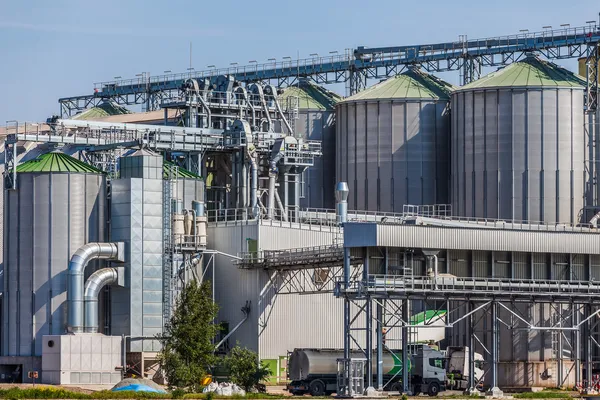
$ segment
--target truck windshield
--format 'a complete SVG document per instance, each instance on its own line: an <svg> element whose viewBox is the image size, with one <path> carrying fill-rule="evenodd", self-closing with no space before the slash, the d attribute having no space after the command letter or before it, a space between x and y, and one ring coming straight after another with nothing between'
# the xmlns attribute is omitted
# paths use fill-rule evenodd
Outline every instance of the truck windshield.
<svg viewBox="0 0 600 400"><path fill-rule="evenodd" d="M445 359L441 358L430 358L429 361L430 366L436 367L439 368L445 368Z"/></svg>

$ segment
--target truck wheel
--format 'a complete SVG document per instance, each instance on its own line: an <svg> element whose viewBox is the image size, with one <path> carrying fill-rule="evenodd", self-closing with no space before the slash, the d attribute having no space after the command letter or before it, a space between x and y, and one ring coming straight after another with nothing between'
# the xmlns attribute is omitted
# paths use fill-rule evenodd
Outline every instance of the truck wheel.
<svg viewBox="0 0 600 400"><path fill-rule="evenodd" d="M399 382L394 382L390 387L390 391L393 392L397 392L402 393L403 387L401 383Z"/></svg>
<svg viewBox="0 0 600 400"><path fill-rule="evenodd" d="M309 390L310 388L310 394L313 396L323 396L325 393L325 385L323 381L319 380L315 380L310 383Z"/></svg>
<svg viewBox="0 0 600 400"><path fill-rule="evenodd" d="M428 395L432 397L438 395L440 390L440 386L438 382L431 382L428 386Z"/></svg>

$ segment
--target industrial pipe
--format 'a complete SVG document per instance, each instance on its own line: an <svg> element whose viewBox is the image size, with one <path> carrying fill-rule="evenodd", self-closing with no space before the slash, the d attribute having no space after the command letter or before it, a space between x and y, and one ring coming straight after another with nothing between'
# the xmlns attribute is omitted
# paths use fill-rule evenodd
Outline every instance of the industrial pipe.
<svg viewBox="0 0 600 400"><path fill-rule="evenodd" d="M598 222L600 218L600 212L596 213L593 218L589 221L590 225L594 228L597 228L598 226Z"/></svg>
<svg viewBox="0 0 600 400"><path fill-rule="evenodd" d="M264 109L268 123L268 127L267 132L271 132L273 127L272 120L269 111L268 106L265 99L262 87L258 84L255 83L250 85L250 90L255 91L254 88L256 89L256 94L257 94Z"/></svg>
<svg viewBox="0 0 600 400"><path fill-rule="evenodd" d="M257 201L258 201L257 195L258 189L258 169L257 162L251 154L249 159L251 166L251 191L250 195L251 199L251 208L253 217L257 217L258 215Z"/></svg>
<svg viewBox="0 0 600 400"><path fill-rule="evenodd" d="M295 134L285 116L282 111L276 96L277 92L275 87L272 85L268 85L264 88L269 88L269 89L272 93L276 109L278 113L285 125L288 130L289 134L289 135L294 136L294 133Z"/></svg>
<svg viewBox="0 0 600 400"><path fill-rule="evenodd" d="M103 259L119 261L123 261L124 244L121 242L117 243L89 243L79 248L72 257L68 265L67 278L67 285L68 332L79 333L83 331L84 310L83 306L84 282L84 271L89 262L96 259Z"/></svg>
<svg viewBox="0 0 600 400"><path fill-rule="evenodd" d="M287 210L284 206L277 191L274 191L274 195L277 203L279 207L281 210L281 215L282 219L284 222L288 222Z"/></svg>
<svg viewBox="0 0 600 400"><path fill-rule="evenodd" d="M88 279L85 285L84 294L84 306L85 310L84 325L84 333L97 333L99 324L98 321L98 296L101 290L104 286L114 284L118 279L118 271L114 268L103 268L93 273Z"/></svg>
<svg viewBox="0 0 600 400"><path fill-rule="evenodd" d="M346 182L339 182L336 186L335 192L336 202L336 217L338 224L343 224L347 222L348 205L347 201L349 193L349 189Z"/></svg>

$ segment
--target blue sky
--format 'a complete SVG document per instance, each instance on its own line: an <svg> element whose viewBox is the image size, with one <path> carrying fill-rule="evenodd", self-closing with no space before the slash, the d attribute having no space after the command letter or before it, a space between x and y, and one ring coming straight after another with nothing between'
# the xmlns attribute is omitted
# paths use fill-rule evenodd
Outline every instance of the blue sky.
<svg viewBox="0 0 600 400"><path fill-rule="evenodd" d="M96 1L42 0L18 1L0 0L0 125L7 120L38 121L58 112L58 97L92 93L94 82L109 80L116 76L132 77L141 72L160 74L165 70L184 72L189 65L189 42L193 43L192 65L198 70L212 64L224 67L235 61L244 65L250 60L264 61L273 57L308 57L310 53L328 54L331 50L343 51L360 45L369 46L399 45L456 40L462 34L475 38L518 33L519 29L541 30L542 26L569 23L573 26L583 26L587 20L598 19L599 0L580 0L576 2L553 0L452 1L432 0L420 2L410 1L305 0L292 2L267 0L244 1L240 0L203 1L107 0ZM561 65L574 69L576 61L560 61ZM442 76L456 84L458 76L453 73Z"/></svg>

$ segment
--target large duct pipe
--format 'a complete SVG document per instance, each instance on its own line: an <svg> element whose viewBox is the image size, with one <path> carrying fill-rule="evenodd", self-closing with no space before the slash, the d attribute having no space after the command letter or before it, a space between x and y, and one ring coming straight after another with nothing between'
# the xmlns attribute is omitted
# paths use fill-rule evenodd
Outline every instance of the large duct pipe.
<svg viewBox="0 0 600 400"><path fill-rule="evenodd" d="M67 297L68 319L68 332L79 333L83 331L84 313L84 300L83 296L84 292L84 271L89 262L96 259L105 259L119 261L123 261L124 243L89 243L79 248L72 257L69 263L67 275Z"/></svg>
<svg viewBox="0 0 600 400"><path fill-rule="evenodd" d="M600 212L594 215L594 216L589 222L593 228L597 228L598 226L598 222L600 219Z"/></svg>
<svg viewBox="0 0 600 400"><path fill-rule="evenodd" d="M249 158L251 166L251 191L250 195L251 207L253 217L258 217L258 209L257 204L258 200L257 196L258 188L258 169L257 162L251 154Z"/></svg>
<svg viewBox="0 0 600 400"><path fill-rule="evenodd" d="M118 278L118 271L114 268L103 268L93 273L88 279L85 285L84 294L84 306L85 310L84 325L84 333L98 333L98 295L103 287L117 282Z"/></svg>
<svg viewBox="0 0 600 400"><path fill-rule="evenodd" d="M336 186L335 192L336 200L336 218L338 223L341 224L347 222L348 205L347 201L349 193L349 189L346 182L339 182Z"/></svg>

